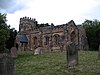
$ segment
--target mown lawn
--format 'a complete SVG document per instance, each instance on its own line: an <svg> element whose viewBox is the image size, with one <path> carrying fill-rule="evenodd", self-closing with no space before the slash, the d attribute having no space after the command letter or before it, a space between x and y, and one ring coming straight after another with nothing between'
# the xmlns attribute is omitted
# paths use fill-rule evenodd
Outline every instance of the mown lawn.
<svg viewBox="0 0 100 75"><path fill-rule="evenodd" d="M79 51L79 60L78 65L74 68L73 69L69 69L67 68L66 59L66 53L64 52L60 53L62 52L57 52L47 53L40 55L33 55L33 53L31 52L18 52L18 58L15 59L15 65L16 75L100 75L100 60L98 60L98 52L94 51Z"/></svg>

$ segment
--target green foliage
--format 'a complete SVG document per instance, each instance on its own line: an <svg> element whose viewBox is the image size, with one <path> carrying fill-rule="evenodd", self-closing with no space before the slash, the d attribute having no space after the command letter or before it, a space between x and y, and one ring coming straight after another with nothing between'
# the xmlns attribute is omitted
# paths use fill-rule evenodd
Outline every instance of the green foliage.
<svg viewBox="0 0 100 75"><path fill-rule="evenodd" d="M86 34L88 41L90 49L91 50L98 50L98 47L100 43L100 22L97 20L92 20L94 21L90 20L86 20L83 24L86 31Z"/></svg>
<svg viewBox="0 0 100 75"><path fill-rule="evenodd" d="M10 50L12 46L13 47L14 46L17 33L17 31L13 28L11 29L10 30L10 34L9 38L6 43L6 48Z"/></svg>
<svg viewBox="0 0 100 75"><path fill-rule="evenodd" d="M5 44L7 40L9 37L9 26L7 26L6 21L6 14L1 14L0 12L0 53L2 53L6 52L6 44Z"/></svg>
<svg viewBox="0 0 100 75"><path fill-rule="evenodd" d="M27 52L23 51L25 52L18 52L18 57L19 58L15 59L15 63L16 69L15 67L16 73L16 75L100 75L100 60L98 60L98 52L94 51L79 51L79 60L78 58L79 62L77 66L76 66L72 69L68 69L67 66L66 56L66 52L57 52L47 53L40 55L33 55L33 53L31 52Z"/></svg>
<svg viewBox="0 0 100 75"><path fill-rule="evenodd" d="M38 27L36 28L45 27L50 26L47 22L46 24L42 23L44 24L39 24L35 25Z"/></svg>

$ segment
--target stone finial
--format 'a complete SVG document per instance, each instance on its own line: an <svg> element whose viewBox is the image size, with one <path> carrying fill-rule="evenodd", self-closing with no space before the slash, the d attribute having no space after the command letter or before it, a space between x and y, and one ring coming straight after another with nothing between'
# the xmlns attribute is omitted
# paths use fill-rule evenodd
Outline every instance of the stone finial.
<svg viewBox="0 0 100 75"><path fill-rule="evenodd" d="M20 22L21 22L23 18L20 18Z"/></svg>
<svg viewBox="0 0 100 75"><path fill-rule="evenodd" d="M29 19L29 17L26 18Z"/></svg>
<svg viewBox="0 0 100 75"><path fill-rule="evenodd" d="M36 21L35 17L33 20Z"/></svg>

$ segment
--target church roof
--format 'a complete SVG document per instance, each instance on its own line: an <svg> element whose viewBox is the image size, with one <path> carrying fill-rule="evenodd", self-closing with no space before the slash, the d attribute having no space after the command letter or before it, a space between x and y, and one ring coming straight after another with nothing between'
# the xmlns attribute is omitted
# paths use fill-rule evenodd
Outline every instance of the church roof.
<svg viewBox="0 0 100 75"><path fill-rule="evenodd" d="M18 34L17 37L21 43L27 43L28 41L28 39L26 35L24 34Z"/></svg>

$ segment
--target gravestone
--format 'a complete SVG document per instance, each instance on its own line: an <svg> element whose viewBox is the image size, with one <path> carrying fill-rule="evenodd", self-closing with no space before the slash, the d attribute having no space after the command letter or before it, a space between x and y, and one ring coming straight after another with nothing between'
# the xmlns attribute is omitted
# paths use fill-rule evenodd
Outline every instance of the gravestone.
<svg viewBox="0 0 100 75"><path fill-rule="evenodd" d="M35 49L34 54L35 55L42 54L43 52L42 48L40 47L39 47Z"/></svg>
<svg viewBox="0 0 100 75"><path fill-rule="evenodd" d="M98 57L99 61L100 59L100 44L99 46Z"/></svg>
<svg viewBox="0 0 100 75"><path fill-rule="evenodd" d="M16 47L12 47L10 51L11 51L11 56L14 58L18 57L17 56L17 48Z"/></svg>
<svg viewBox="0 0 100 75"><path fill-rule="evenodd" d="M68 45L67 48L67 65L68 67L72 67L78 64L78 50L75 44L72 43Z"/></svg>
<svg viewBox="0 0 100 75"><path fill-rule="evenodd" d="M15 75L14 62L13 58L9 55L7 54L0 54L0 75Z"/></svg>

